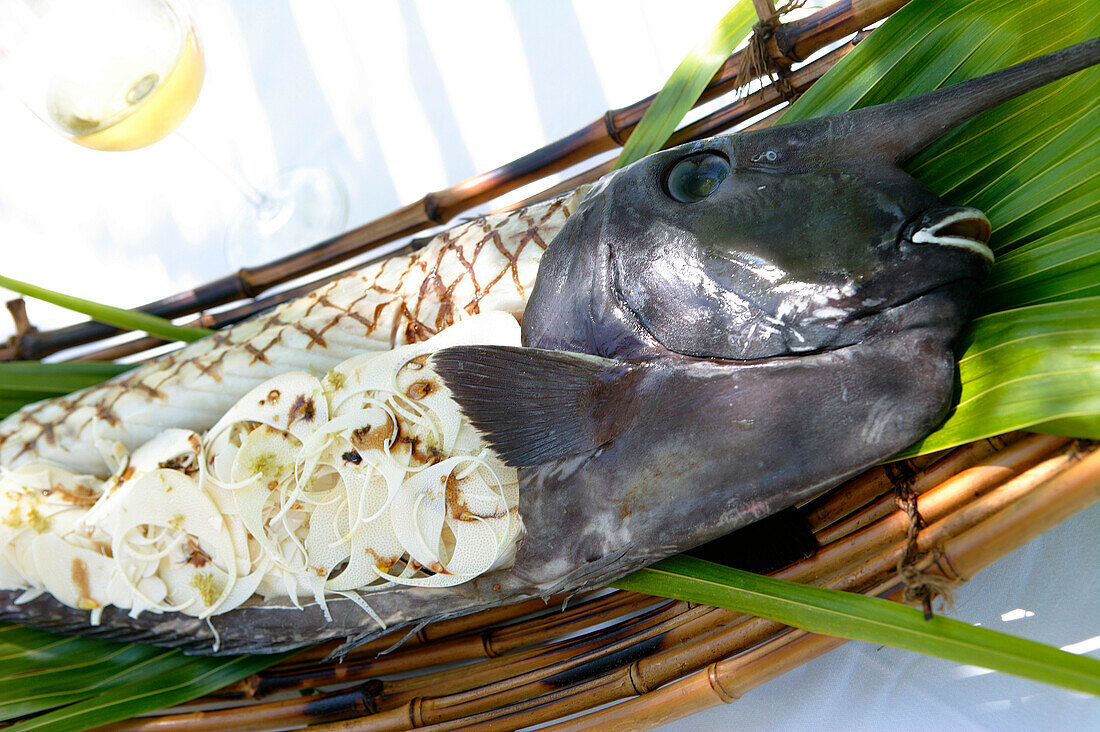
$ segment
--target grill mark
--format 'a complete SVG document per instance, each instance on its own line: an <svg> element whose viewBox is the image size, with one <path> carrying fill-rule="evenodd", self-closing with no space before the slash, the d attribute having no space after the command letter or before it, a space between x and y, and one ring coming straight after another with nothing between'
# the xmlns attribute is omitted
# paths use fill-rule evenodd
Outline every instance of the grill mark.
<svg viewBox="0 0 1100 732"><path fill-rule="evenodd" d="M37 445L56 446L62 441L82 439L88 425L100 420L116 427L123 424L115 407L121 398L134 395L141 399L167 401L169 389L201 374L218 381L223 378L226 358L235 353L249 356L248 365L273 363L267 351L282 342L285 334L297 330L310 338L306 348L326 347L325 332L350 318L369 336L376 333L394 300L400 301L391 318L390 346L397 345L399 332L410 342L422 341L457 321L460 309L471 315L481 311L480 302L507 277L520 296L526 296L518 270L520 257L531 243L542 248L572 213L566 197L551 202L534 216L524 209L498 219L478 218L441 233L414 254L382 261L375 266L327 284L307 298L292 301L259 318L244 321L173 353L167 354L130 373L107 380L104 384L76 392L70 401L50 400L13 414L10 429L0 430L0 446L5 447L5 464L34 453ZM489 283L479 281L474 268L491 243L493 255L502 258L496 273ZM455 293L468 275L473 293L468 303L460 303ZM392 295L363 314L364 303L373 293ZM47 406L64 411L57 419L41 419L41 410ZM323 325L294 322L306 318L329 317ZM342 308L332 299L347 298L350 291L358 295ZM412 292L402 295L417 276L424 278ZM454 266L446 255L453 254L456 266L445 278L441 272ZM260 345L262 333L273 333L264 345ZM393 288L383 282L395 278Z"/></svg>

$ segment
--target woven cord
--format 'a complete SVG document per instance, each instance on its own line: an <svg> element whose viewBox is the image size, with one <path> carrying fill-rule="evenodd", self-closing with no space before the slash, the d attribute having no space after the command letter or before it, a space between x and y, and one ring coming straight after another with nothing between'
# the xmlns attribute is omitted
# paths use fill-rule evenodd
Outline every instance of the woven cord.
<svg viewBox="0 0 1100 732"><path fill-rule="evenodd" d="M918 508L918 495L913 489L913 473L911 467L906 463L901 466L890 465L886 468L892 480L898 507L905 512L909 520L904 551L897 565L897 573L905 588L903 596L907 602L920 602L926 621L933 618L933 600L940 597L950 606L953 582L947 578L926 573L917 565L924 556L918 549L918 535L927 525ZM945 559L937 547L930 552L937 564Z"/></svg>
<svg viewBox="0 0 1100 732"><path fill-rule="evenodd" d="M776 51L770 51L768 46L780 24L780 15L803 6L807 0L789 0L776 9L769 0L762 2L754 2L760 20L755 24L746 49L742 55L737 77L741 84L741 95L747 97L749 83L754 79L766 76L770 78L773 85L787 102L792 101L798 94L787 77L792 61Z"/></svg>

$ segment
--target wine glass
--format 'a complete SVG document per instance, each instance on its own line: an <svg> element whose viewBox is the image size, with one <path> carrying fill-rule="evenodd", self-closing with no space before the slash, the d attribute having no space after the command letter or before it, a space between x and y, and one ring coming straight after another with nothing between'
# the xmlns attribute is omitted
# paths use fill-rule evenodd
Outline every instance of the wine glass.
<svg viewBox="0 0 1100 732"><path fill-rule="evenodd" d="M133 150L149 145L171 134L189 114L201 90L205 75L205 58L191 18L177 0L0 0L0 84L14 93L37 116L74 143L93 149L110 151ZM348 203L345 189L329 172L315 168L296 168L282 173L270 187L257 188L231 167L207 156L202 148L176 133L235 186L246 201L226 233L225 253L231 267L269 260L336 233L346 223Z"/></svg>

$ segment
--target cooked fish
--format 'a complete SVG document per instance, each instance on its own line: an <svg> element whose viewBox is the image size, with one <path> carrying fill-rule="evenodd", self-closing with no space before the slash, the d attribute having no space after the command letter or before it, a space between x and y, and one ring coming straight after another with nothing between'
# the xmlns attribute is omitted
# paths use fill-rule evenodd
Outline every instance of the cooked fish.
<svg viewBox="0 0 1100 732"><path fill-rule="evenodd" d="M120 441L131 451L169 427L203 430L212 426L240 397L271 376L297 369L321 374L353 355L422 341L459 320L479 312L500 311L520 316L534 282L542 252L585 194L582 188L565 196L513 212L477 218L434 236L422 250L363 268L288 303L163 356L108 381L63 397L31 404L0 422L0 465L11 468L41 459L80 472L105 476L109 467L96 443Z"/></svg>
<svg viewBox="0 0 1100 732"><path fill-rule="evenodd" d="M510 562L519 532L517 471L501 463L464 418L426 361L431 353L460 343L519 345L519 324L510 313L492 312L469 316L425 341L351 357L320 378L297 370L268 379L241 398L205 435L173 427L131 452L118 442L107 456L114 468L105 481L39 460L5 472L0 478L0 588L22 590L21 603L46 593L66 606L87 611L94 626L106 608L127 610L133 619L147 612L184 614L202 620L230 612L255 595L272 605L299 607L302 593L327 612L328 597L342 597L373 613L361 596L395 586L450 587Z"/></svg>
<svg viewBox="0 0 1100 732"><path fill-rule="evenodd" d="M58 540L76 545L112 534L111 561L125 549L132 558L125 580L147 595L165 585L164 597L137 615L83 584L92 565L51 568L40 550L9 563L27 585L0 596L0 616L44 627L180 646L192 651L229 653L277 651L340 636L356 644L391 628L604 583L662 557L690 548L811 496L894 453L931 430L947 411L953 387L953 349L992 260L989 223L980 211L947 204L900 168L901 163L964 120L1007 99L1100 61L1100 38L987 76L907 100L755 132L717 137L658 153L607 176L589 192L544 253L523 319L521 345L509 345L504 326L447 345L447 329L414 358L407 350L346 363L323 383L304 373L284 375L294 402L272 404L263 387L246 396L185 455L171 457L191 435L167 436L150 458L120 447L105 486L88 486L66 476L49 498L70 494L95 503ZM203 523L148 507L129 519L99 520L87 537L88 516L120 494L128 466L165 502L172 484L194 496L213 485ZM325 584L347 572L388 526L395 551L366 563L378 580L331 597ZM34 542L52 526L20 489L13 524ZM433 447L414 465L394 423L402 419L421 426L405 433ZM403 475L386 480L389 462L373 458L379 442L365 439L379 428ZM350 442L369 479L343 464L342 441ZM208 582L180 565L219 558ZM410 364L430 375L426 385L400 380ZM377 501L347 488L369 480L378 484ZM292 598L299 587L314 589L314 600L297 609ZM221 614L203 611L231 597L240 604ZM472 424L500 457L490 457L468 425ZM432 395L431 418L412 403ZM478 472L470 491L450 487ZM281 601L275 585L299 582ZM34 593L56 582L55 597ZM283 574L267 575L266 556ZM467 539L462 522L480 527ZM99 626L88 626L91 602ZM183 488L189 469L200 477Z"/></svg>

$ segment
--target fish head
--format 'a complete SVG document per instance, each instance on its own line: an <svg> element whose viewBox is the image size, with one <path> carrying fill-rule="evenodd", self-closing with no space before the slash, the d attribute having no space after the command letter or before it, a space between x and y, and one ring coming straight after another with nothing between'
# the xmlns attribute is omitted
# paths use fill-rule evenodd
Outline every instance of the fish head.
<svg viewBox="0 0 1100 732"><path fill-rule="evenodd" d="M912 98L760 130L716 137L657 153L604 177L548 246L523 320L524 345L624 359L654 357L669 353L723 360L752 361L831 350L855 343L878 330L938 330L945 344L957 337L992 261L989 221L976 209L945 205L934 193L902 169L904 162L952 129L1007 100L1100 61L1100 37L1002 70Z"/></svg>
<svg viewBox="0 0 1100 732"><path fill-rule="evenodd" d="M887 326L891 310L924 298L950 339L960 330L992 262L989 221L978 209L946 205L929 189L883 156L866 155L829 137L836 128L815 122L702 140L652 155L606 177L562 230L545 255L524 323L526 345L584 352L612 358L636 358L668 351L688 356L749 361L846 347Z"/></svg>
<svg viewBox="0 0 1100 732"><path fill-rule="evenodd" d="M523 349L459 348L436 354L433 362L465 414L506 462L520 468L520 509L529 537L516 555L515 575L544 592L577 586L702 543L819 494L860 470L882 461L930 432L946 415L955 385L954 348L992 263L989 222L979 210L946 203L902 167L909 158L974 115L1100 60L1100 38L917 97L760 130L719 136L659 152L602 178L546 249L522 322Z"/></svg>

